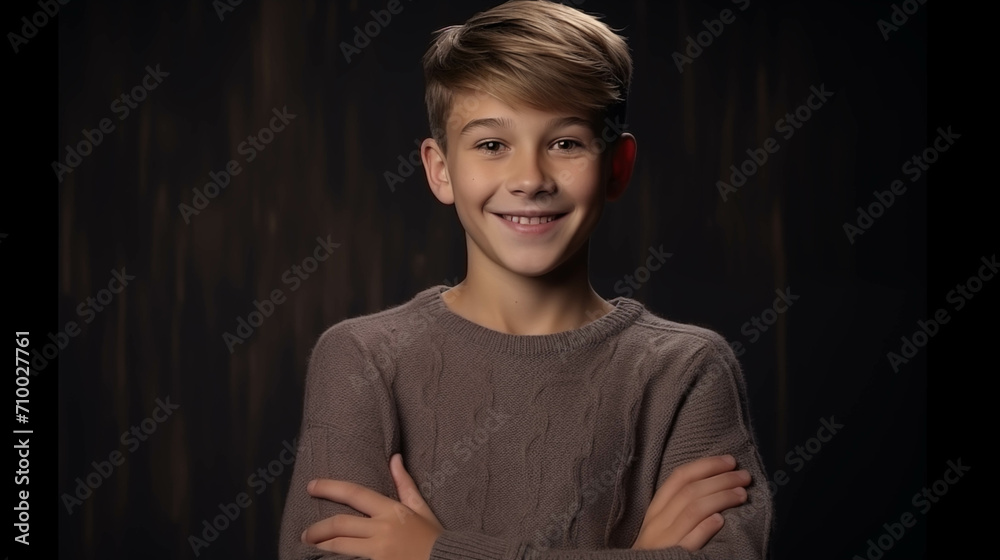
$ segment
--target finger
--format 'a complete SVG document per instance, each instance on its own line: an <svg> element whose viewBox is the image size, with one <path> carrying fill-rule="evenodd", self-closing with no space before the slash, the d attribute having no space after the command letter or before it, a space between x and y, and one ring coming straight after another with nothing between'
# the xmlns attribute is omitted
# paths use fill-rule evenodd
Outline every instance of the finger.
<svg viewBox="0 0 1000 560"><path fill-rule="evenodd" d="M646 512L659 513L683 487L692 482L727 472L735 468L735 458L730 455L703 458L680 465L672 472L656 492Z"/></svg>
<svg viewBox="0 0 1000 560"><path fill-rule="evenodd" d="M401 454L394 454L390 460L390 469L397 488L401 503L413 511L420 515L440 528L441 526L429 506L423 498L415 482L405 469Z"/></svg>
<svg viewBox="0 0 1000 560"><path fill-rule="evenodd" d="M401 454L396 453L390 459L390 471L394 480L401 503L412 509L424 504L422 497L416 484L406 470L403 464Z"/></svg>
<svg viewBox="0 0 1000 560"><path fill-rule="evenodd" d="M747 493L743 487L725 490L699 499L693 502L686 508L678 514L671 526L672 529L676 528L681 536L691 532L696 526L709 517L716 513L720 513L730 508L743 504L747 499Z"/></svg>
<svg viewBox="0 0 1000 560"><path fill-rule="evenodd" d="M371 519L349 514L337 514L310 525L301 535L302 542L309 544L315 544L338 537L350 537L367 538L373 536L375 532Z"/></svg>
<svg viewBox="0 0 1000 560"><path fill-rule="evenodd" d="M693 494L700 496L708 495L728 489L748 486L752 480L750 473L745 470L727 472L704 479L693 482L687 485L686 489Z"/></svg>
<svg viewBox="0 0 1000 560"><path fill-rule="evenodd" d="M677 544L689 551L697 551L704 547L709 541L713 537L720 531L724 524L724 519L721 514L717 513L708 517L700 523Z"/></svg>
<svg viewBox="0 0 1000 560"><path fill-rule="evenodd" d="M751 477L747 471L742 470L723 473L706 479L693 481L679 490L672 501L664 506L659 514L663 516L670 522L682 511L692 503L707 496L721 492L745 486L750 483Z"/></svg>
<svg viewBox="0 0 1000 560"><path fill-rule="evenodd" d="M312 496L326 499L347 505L362 513L373 517L387 511L396 501L364 486L343 480L316 479L307 486L308 493Z"/></svg>
<svg viewBox="0 0 1000 560"><path fill-rule="evenodd" d="M344 537L339 537L313 545L320 549L352 557L371 558L373 553L371 539Z"/></svg>

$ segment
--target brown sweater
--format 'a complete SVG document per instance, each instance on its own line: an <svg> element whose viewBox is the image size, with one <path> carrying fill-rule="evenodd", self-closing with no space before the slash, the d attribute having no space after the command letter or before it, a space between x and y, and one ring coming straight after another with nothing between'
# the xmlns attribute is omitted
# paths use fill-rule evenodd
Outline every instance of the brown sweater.
<svg viewBox="0 0 1000 560"><path fill-rule="evenodd" d="M281 526L280 560L347 558L300 543L300 533L313 523L339 513L361 515L350 506L308 496L306 482L317 477L354 481L398 500L388 465L392 453L401 452L407 469L445 530L434 544L433 560L599 559L764 559L773 519L771 498L752 430L741 369L725 339L708 329L672 322L651 313L637 300L621 297L610 300L615 310L580 328L548 335L512 335L489 329L453 313L440 296L448 287L440 284L422 291L407 303L379 312L345 320L326 330L313 349L308 366L299 449ZM654 492L675 467L698 458L729 453L752 475L748 503L724 512L725 526L699 553L690 553L679 547L656 550L631 550Z"/></svg>

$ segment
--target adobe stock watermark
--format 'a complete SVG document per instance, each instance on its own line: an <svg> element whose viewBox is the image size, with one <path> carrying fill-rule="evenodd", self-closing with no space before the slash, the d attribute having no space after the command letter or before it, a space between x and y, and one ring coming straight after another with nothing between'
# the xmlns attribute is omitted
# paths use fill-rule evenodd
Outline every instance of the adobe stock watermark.
<svg viewBox="0 0 1000 560"><path fill-rule="evenodd" d="M20 47L28 43L28 40L34 38L41 28L45 27L48 23L58 15L61 6L68 4L70 0L38 0L37 5L42 9L32 14L30 19L26 16L21 18L22 25L20 35L14 32L8 32L7 37L15 54L19 53Z"/></svg>
<svg viewBox="0 0 1000 560"><path fill-rule="evenodd" d="M76 486L72 494L62 493L61 500L69 515L74 514L74 508L83 505L83 501L91 497L98 488L114 473L116 468L123 464L128 456L116 449L110 452L107 459L100 462L94 461L90 464L94 470L84 476L75 478ZM167 421L180 406L171 402L168 396L163 399L155 399L156 406L148 417L121 434L120 438L121 444L127 446L129 453L134 453L151 435L157 431L159 425Z"/></svg>
<svg viewBox="0 0 1000 560"><path fill-rule="evenodd" d="M876 22L879 30L883 36L884 40L888 42L890 33L896 31L908 21L910 16L914 15L918 11L920 7L926 3L926 0L904 0L901 5L893 4L891 6L892 10L888 20L880 19Z"/></svg>
<svg viewBox="0 0 1000 560"><path fill-rule="evenodd" d="M718 383L723 382L726 389L737 383L738 373L740 366L735 351L727 352L721 347L711 348L707 355L711 359L701 360L697 367L697 371L692 378L693 382L689 383L682 392L683 398L692 399L705 394L711 390L716 390ZM643 365L650 356L657 358L656 351L658 345L656 339L651 339L649 343L643 346L643 354L638 363ZM726 341L720 336L717 344L729 346L731 351L734 344ZM714 342L709 344L714 346Z"/></svg>
<svg viewBox="0 0 1000 560"><path fill-rule="evenodd" d="M558 513L549 513L551 522L541 529L536 529L533 540L534 546L539 551L543 551L552 547L573 522L584 510L584 506L591 504L600 496L612 488L622 472L635 460L635 455L622 452L615 457L611 467L585 481L580 490L579 496L569 503L566 508Z"/></svg>
<svg viewBox="0 0 1000 560"><path fill-rule="evenodd" d="M881 217L896 201L896 197L904 194L907 188L901 179L895 179L889 186L889 190L881 191L873 191L875 200L866 207L858 206L855 223L845 222L842 227L849 241L853 246L857 237L867 232L874 224L875 220ZM946 130L940 126L937 130L938 134L931 144L919 154L915 154L902 165L901 172L909 178L911 183L917 182L929 168L929 166L937 161L942 153L948 151L955 141L962 136L953 132L950 125Z"/></svg>
<svg viewBox="0 0 1000 560"><path fill-rule="evenodd" d="M77 315L83 319L83 325L89 324L114 301L116 295L121 294L135 277L126 272L126 266L119 270L110 270L111 275L106 288L101 288L93 296L89 296L77 305L76 310ZM70 320L55 334L49 332L47 336L51 342L42 346L40 352L34 346L31 351L32 355L30 363L31 369L31 375L37 375L42 371L68 346L71 339L81 334L82 330L76 321Z"/></svg>
<svg viewBox="0 0 1000 560"><path fill-rule="evenodd" d="M384 28L392 21L393 16L402 12L404 7L400 0L389 0L385 8L380 10L371 10L369 15L373 18L362 26L354 26L355 34L353 38L353 43L341 42L340 47L347 63L352 63L352 56L360 55L363 49L370 45L372 40L379 35ZM407 0L408 4L413 0Z"/></svg>
<svg viewBox="0 0 1000 560"><path fill-rule="evenodd" d="M222 337L231 355L235 352L236 345L245 343L263 323L265 319L271 316L275 311L277 307L288 300L282 288L275 288L270 292L268 297L261 302L255 299L252 303L254 309L248 313L247 317L237 316L235 334L225 331ZM327 261L340 244L332 242L332 234L325 239L321 237L316 238L317 243L310 256L305 257L301 262L291 266L282 273L281 278L282 284L288 286L289 293L297 291L305 280L318 270L320 262Z"/></svg>
<svg viewBox="0 0 1000 560"><path fill-rule="evenodd" d="M395 186L403 182L415 173L415 171L422 168L422 161L420 153L420 148L423 140L419 138L415 138L413 143L415 144L416 148L409 152L405 158L401 153L397 158L398 163L395 174L392 170L387 170L382 174L391 192L395 192Z"/></svg>
<svg viewBox="0 0 1000 560"><path fill-rule="evenodd" d="M250 507L254 501L247 491L241 491L235 496L233 501L224 503L220 502L217 507L220 513L211 517L211 521L207 518L202 521L200 537L194 534L189 534L188 541L195 556L199 557L202 552L218 539L221 534L236 522L244 510ZM300 448L296 446L299 440L297 436L290 444L287 440L282 442L282 448L277 459L271 461L264 467L259 468L247 477L247 485L254 490L255 495L259 496L285 472L286 468L290 468L294 464Z"/></svg>
<svg viewBox="0 0 1000 560"><path fill-rule="evenodd" d="M691 64L710 46L719 38L725 29L725 26L734 22L735 18L733 11L727 8L720 11L718 19L710 20L703 20L702 23L705 29L692 36L686 38L687 47L684 54L676 51L671 55L679 73L683 73L685 64ZM732 3L737 5L741 13L750 6L750 0L731 0Z"/></svg>
<svg viewBox="0 0 1000 560"><path fill-rule="evenodd" d="M947 468L940 479L936 480L913 495L910 502L920 515L926 515L935 504L948 493L952 486L956 484L971 470L971 466L963 465L961 458L946 461ZM867 541L868 547L863 556L857 554L853 556L851 560L879 560L903 538L908 530L914 527L918 521L917 515L910 511L904 511L897 521L893 520L882 525L885 532L874 538Z"/></svg>
<svg viewBox="0 0 1000 560"><path fill-rule="evenodd" d="M376 358L366 357L364 366L359 373L352 373L348 378L352 386L356 391L361 390L380 378L380 370L385 371L392 369L392 360L399 352L401 347L411 343L424 333L438 318L425 307L420 307L416 312L408 315L409 324L404 328L398 328L393 330L384 337L379 339L377 351L373 353ZM452 289L441 295L442 300L449 303L462 288L457 286L458 277L451 280L444 279L442 283Z"/></svg>
<svg viewBox="0 0 1000 560"><path fill-rule="evenodd" d="M689 401L704 395L710 395L709 391L728 391L736 382L736 373L737 363L723 358L703 361L698 367L693 383L689 383L683 392L682 398ZM813 460L821 451L845 426L835 420L835 415L819 418L819 425L814 436L808 438L802 443L797 445L785 454L784 459L792 473L801 472L808 462ZM771 478L767 483L772 498L780 488L786 486L790 479L785 469L777 469L771 474ZM749 499L733 512L745 519L759 514L761 504ZM644 355L639 362L643 364L648 356L655 356L654 344L646 344L644 348Z"/></svg>
<svg viewBox="0 0 1000 560"><path fill-rule="evenodd" d="M623 134L629 130L629 124L622 120L622 114L617 113L604 117L603 126L599 134L594 130L594 138L588 140L582 157L570 159L570 164L573 168L562 167L556 177L556 181L561 184L569 183L574 180L574 176L581 171L607 151L609 147L613 147ZM553 198L546 192L542 192L535 200L540 208L544 209L551 206Z"/></svg>
<svg viewBox="0 0 1000 560"><path fill-rule="evenodd" d="M213 0L212 5L220 22L224 21L225 15L234 11L236 7L240 6L243 2L243 0Z"/></svg>
<svg viewBox="0 0 1000 560"><path fill-rule="evenodd" d="M428 501L433 494L445 485L448 479L457 472L478 451L489 441L492 435L503 427L512 418L510 414L487 407L485 414L485 418L480 421L476 421L472 431L455 442L452 447L453 458L447 455L433 472L424 472L421 477L422 481L419 485L421 496Z"/></svg>
<svg viewBox="0 0 1000 560"><path fill-rule="evenodd" d="M349 376L349 380L355 390L361 390L380 378L380 371L392 369L392 358L397 356L402 346L409 344L424 332L436 319L427 309L421 308L414 313L408 314L410 325L406 328L395 329L384 338L379 338L378 349L374 354L375 358L366 358L365 365L360 372L353 373Z"/></svg>
<svg viewBox="0 0 1000 560"><path fill-rule="evenodd" d="M622 120L622 114L615 113L613 116L606 116L603 122L603 126L599 135L595 131L595 137L590 140L583 158L575 159L574 163L577 167L582 169L588 162L592 162L599 157L621 137L621 135L629 130L629 126L627 122ZM572 171L563 168L557 178L562 182L566 182L572 178Z"/></svg>
<svg viewBox="0 0 1000 560"><path fill-rule="evenodd" d="M917 321L917 327L912 334L908 336L904 335L900 337L901 344L898 353L893 351L888 352L886 356L889 363L895 373L899 372L900 366L906 364L917 355L920 349L927 345L930 339L940 332L942 326L951 320L947 309L942 307L935 311L931 319ZM984 286L991 279L1000 271L1000 266L994 253L988 260L985 256L981 257L977 272L958 284L946 294L946 302L953 304L953 311L958 311L964 308Z"/></svg>
<svg viewBox="0 0 1000 560"><path fill-rule="evenodd" d="M804 468L806 463L814 459L820 452L824 446L830 442L837 433L844 428L844 424L836 423L834 415L827 418L820 418L820 424L815 436L808 438L802 445L797 445L784 456L785 463L790 467L793 474L799 472ZM769 492L773 500L779 489L787 485L790 480L789 475L784 469L775 469L767 483ZM745 520L759 513L760 504L749 500L736 509L736 513Z"/></svg>
<svg viewBox="0 0 1000 560"><path fill-rule="evenodd" d="M106 137L116 129L116 124L111 118L105 117L99 121L97 129L81 129L83 138L74 146L69 145L65 146L66 154L62 162L53 161L51 166L59 182L63 182L66 174L71 173L82 163L83 159L93 153ZM141 78L139 83L129 91L121 94L110 103L109 110L118 116L118 121L124 121L139 104L146 100L150 92L156 89L170 73L160 70L160 63L153 67L146 65L146 74Z"/></svg>
<svg viewBox="0 0 1000 560"><path fill-rule="evenodd" d="M194 186L191 204L179 203L178 209L187 226L191 223L191 217L199 215L219 193L230 184L232 177L239 175L243 170L238 160L231 158L220 172L210 171L209 176L210 181L204 185L202 191ZM280 111L276 108L272 109L272 116L267 125L259 129L258 133L249 135L246 139L237 146L236 152L243 156L245 164L252 162L267 148L274 139L277 133L283 131L297 115L288 112L287 106L283 106Z"/></svg>
<svg viewBox="0 0 1000 560"><path fill-rule="evenodd" d="M765 308L758 316L754 316L749 320L742 324L740 332L749 339L749 344L755 343L771 326L775 324L779 316L787 311L800 296L792 294L789 286L783 290L775 289L777 296L769 307ZM741 341L731 341L730 346L737 358L746 351Z"/></svg>
<svg viewBox="0 0 1000 560"><path fill-rule="evenodd" d="M738 169L735 164L730 165L731 174L728 183L718 179L716 186L724 202L728 200L728 195L736 192L767 163L769 156L775 154L781 147L776 137L768 137L763 143L763 147L754 149L749 147L746 151L748 158L742 162ZM788 141L803 124L811 119L815 111L821 109L834 94L825 89L825 82L818 87L814 85L810 87L811 94L807 98L805 103L796 108L794 112L786 113L784 117L776 121L774 128L776 133L782 134L782 139Z"/></svg>
<svg viewBox="0 0 1000 560"><path fill-rule="evenodd" d="M617 281L614 285L614 292L625 297L630 297L646 283L651 277L651 272L659 270L668 258L672 257L673 253L665 252L662 244L657 248L650 246L647 252L649 253L645 260L644 265L640 265L630 274L626 274L622 279Z"/></svg>

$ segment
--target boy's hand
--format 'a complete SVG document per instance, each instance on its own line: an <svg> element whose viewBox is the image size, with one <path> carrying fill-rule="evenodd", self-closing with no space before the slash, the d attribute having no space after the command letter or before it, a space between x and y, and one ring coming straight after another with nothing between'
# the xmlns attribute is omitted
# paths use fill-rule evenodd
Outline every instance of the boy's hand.
<svg viewBox="0 0 1000 560"><path fill-rule="evenodd" d="M750 484L751 478L747 470L734 471L736 460L730 456L716 456L693 461L677 467L656 492L648 508L638 536L631 549L654 549L680 546L690 551L700 550L722 527L723 519L720 512L746 502L747 494L743 486Z"/></svg>
<svg viewBox="0 0 1000 560"><path fill-rule="evenodd" d="M310 495L345 504L370 517L364 518L348 514L338 514L311 525L302 533L302 541L327 551L377 560L427 560L436 541L443 528L423 499L415 483L403 467L401 456L397 454L390 459L390 468L401 503L370 489L347 481L318 479L309 484L308 491Z"/></svg>
<svg viewBox="0 0 1000 560"><path fill-rule="evenodd" d="M443 528L428 505L422 497L418 487L405 469L401 455L397 453L390 458L390 469L398 495L402 504L425 519L442 532Z"/></svg>

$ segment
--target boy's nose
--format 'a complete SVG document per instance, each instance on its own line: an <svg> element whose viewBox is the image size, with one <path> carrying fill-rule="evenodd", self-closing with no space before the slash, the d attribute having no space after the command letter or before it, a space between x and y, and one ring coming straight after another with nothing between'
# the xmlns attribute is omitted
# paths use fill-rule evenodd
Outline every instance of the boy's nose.
<svg viewBox="0 0 1000 560"><path fill-rule="evenodd" d="M554 186L553 178L546 173L540 157L536 154L523 152L513 158L511 173L508 182L508 188L513 193L522 192L530 197L534 197L541 191L551 191Z"/></svg>

